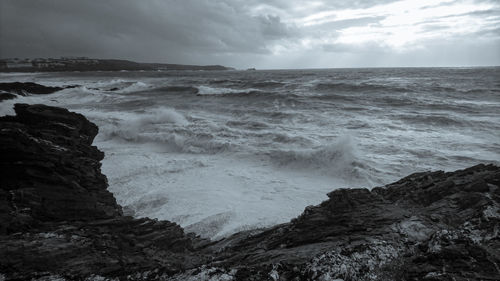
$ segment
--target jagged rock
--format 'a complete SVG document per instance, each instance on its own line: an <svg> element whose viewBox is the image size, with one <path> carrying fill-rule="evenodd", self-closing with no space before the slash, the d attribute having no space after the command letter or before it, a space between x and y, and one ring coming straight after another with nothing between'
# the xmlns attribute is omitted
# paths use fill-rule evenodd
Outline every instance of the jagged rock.
<svg viewBox="0 0 500 281"><path fill-rule="evenodd" d="M0 162L2 192L0 199L7 211L2 217L0 232L7 234L27 229L39 221L56 221L111 218L121 213L121 208L107 188L106 177L100 173L100 161L105 155L91 144L98 131L97 127L80 114L72 113L65 109L38 105L16 104L15 109L17 116L0 117L0 155L2 155Z"/></svg>
<svg viewBox="0 0 500 281"><path fill-rule="evenodd" d="M214 264L223 268L243 267L248 274L239 280L257 280L274 272L282 280L332 280L336 278L347 280L497 280L500 276L500 187L500 168L490 165L480 165L452 173L432 172L413 174L395 183L370 190L364 189L339 189L328 194L329 199L317 206L307 208L302 215L288 223L242 238L240 233L223 241L224 249Z"/></svg>
<svg viewBox="0 0 500 281"><path fill-rule="evenodd" d="M0 83L0 90L11 93L11 94L26 95L27 93L32 94L49 94L64 89L60 87L54 87L46 86L31 82L11 82L9 83Z"/></svg>
<svg viewBox="0 0 500 281"><path fill-rule="evenodd" d="M157 270L155 274L170 274L202 263L202 257L194 253L194 244L204 242L196 237L185 235L183 229L174 223L147 219L135 219L123 216L121 208L109 191L106 177L100 173L100 161L105 155L91 144L98 131L97 127L83 116L61 108L38 105L16 104L14 109L17 115L0 117L0 211L0 273L7 275L7 279L26 279L57 275L71 280L94 274L106 276L124 276L133 273Z"/></svg>
<svg viewBox="0 0 500 281"><path fill-rule="evenodd" d="M117 217L109 220L78 221L55 223L46 223L38 227L36 231L28 231L7 236L0 236L0 254L2 258L0 265L0 272L7 275L13 279L17 278L21 279L57 274L69 280L96 275L111 277L125 277L131 274L151 272L158 276L169 275L205 262L205 258L193 252L193 240L185 235L181 227L171 222L146 219L134 219L130 217Z"/></svg>
<svg viewBox="0 0 500 281"><path fill-rule="evenodd" d="M15 94L13 94L6 92L0 92L0 102L6 100L13 99L17 97Z"/></svg>
<svg viewBox="0 0 500 281"><path fill-rule="evenodd" d="M186 232L173 222L123 217L121 209L107 189L106 177L100 173L100 162L104 154L91 144L99 129L83 116L60 108L37 105L16 104L15 109L17 115L0 118L0 255L0 280L112 280L116 278L123 280L418 280L500 280L500 168L492 165L480 165L454 172L428 172L414 174L388 185L371 189L341 189L330 192L328 200L316 206L307 207L302 215L290 222L266 229L241 232L222 240L211 242Z"/></svg>

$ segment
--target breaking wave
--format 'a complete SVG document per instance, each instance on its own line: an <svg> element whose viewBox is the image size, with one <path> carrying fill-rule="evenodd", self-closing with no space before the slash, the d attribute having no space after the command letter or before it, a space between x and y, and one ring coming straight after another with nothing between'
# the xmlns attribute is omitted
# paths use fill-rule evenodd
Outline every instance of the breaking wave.
<svg viewBox="0 0 500 281"><path fill-rule="evenodd" d="M199 90L198 95L201 96L228 96L249 95L259 95L264 93L254 88L244 89L223 88L219 88L204 86L199 86Z"/></svg>
<svg viewBox="0 0 500 281"><path fill-rule="evenodd" d="M374 84L362 83L358 84L342 83L318 83L314 88L318 91L329 91L352 92L366 92L375 91L382 92L380 91L387 92L411 92L411 90L407 88L398 87L385 85Z"/></svg>
<svg viewBox="0 0 500 281"><path fill-rule="evenodd" d="M88 90L95 91L115 92L124 93L129 93L146 89L152 86L140 81L129 81L122 79L113 79L106 81L100 81L93 83L85 85L82 87Z"/></svg>
<svg viewBox="0 0 500 281"><path fill-rule="evenodd" d="M371 182L368 172L371 167L361 162L355 143L351 136L342 136L335 142L329 145L318 147L313 149L293 150L277 150L271 151L268 155L273 162L278 166L301 170L310 170L319 171L325 174L339 178L352 181L359 181L358 180Z"/></svg>
<svg viewBox="0 0 500 281"><path fill-rule="evenodd" d="M213 154L223 152L229 150L232 146L226 141L218 141L213 134L203 132L199 132L185 128L189 126L190 122L181 113L169 108L157 108L141 114L135 113L129 113L125 116L120 116L120 120L111 125L104 125L102 134L105 139L116 139L129 142L142 143L151 143L160 145L169 152L200 153Z"/></svg>
<svg viewBox="0 0 500 281"><path fill-rule="evenodd" d="M469 123L462 120L457 120L448 116L429 116L413 114L414 115L410 115L398 115L397 118L411 124L419 124L437 126L470 126Z"/></svg>
<svg viewBox="0 0 500 281"><path fill-rule="evenodd" d="M196 94L199 92L198 88L191 86L160 86L160 87L145 89L138 92L140 94L145 94L149 96L154 95L175 94Z"/></svg>

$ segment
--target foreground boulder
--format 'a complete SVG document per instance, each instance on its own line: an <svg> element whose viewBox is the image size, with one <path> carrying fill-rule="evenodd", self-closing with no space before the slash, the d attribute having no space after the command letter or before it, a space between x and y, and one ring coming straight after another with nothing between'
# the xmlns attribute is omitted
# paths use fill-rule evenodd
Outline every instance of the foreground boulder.
<svg viewBox="0 0 500 281"><path fill-rule="evenodd" d="M122 215L122 209L108 190L106 177L99 171L104 154L91 144L98 131L97 127L83 116L61 108L38 105L15 104L16 116L0 117L0 211L0 279L5 275L7 279L25 279L62 276L70 280L93 275L120 276L157 269L154 274L171 274L202 262L197 254L193 254L193 245L197 240L185 235L182 228L171 222L146 219L135 219Z"/></svg>
<svg viewBox="0 0 500 281"><path fill-rule="evenodd" d="M1 141L0 152L2 159L0 163L2 174L0 178L1 198L7 211L1 215L2 221L0 233L11 233L28 229L40 222L49 222L79 219L87 220L112 218L121 213L121 208L108 190L105 176L101 174L100 167L104 154L91 144L98 131L97 127L80 114L72 113L65 109L39 105L15 104L16 117L0 117L0 137Z"/></svg>
<svg viewBox="0 0 500 281"><path fill-rule="evenodd" d="M182 228L171 222L122 216L121 208L107 189L106 177L99 171L104 154L91 144L99 129L82 115L59 108L40 105L16 104L16 116L0 117L0 280L107 280L347 280L500 280L500 168L492 165L480 165L454 172L428 172L414 174L386 186L372 189L342 189L331 192L328 200L317 206L307 208L302 215L288 223L265 229L242 232L222 240L213 242L201 239L192 234L185 234Z"/></svg>
<svg viewBox="0 0 500 281"><path fill-rule="evenodd" d="M328 200L317 206L307 208L302 215L288 223L251 235L237 234L224 241L226 249L215 264L223 268L238 265L246 265L237 273L251 280L264 279L271 274L278 280L331 280L338 278L345 280L500 280L500 173L500 168L490 165L479 165L464 170L448 173L439 171L414 174L386 186L372 189L342 189L331 192Z"/></svg>

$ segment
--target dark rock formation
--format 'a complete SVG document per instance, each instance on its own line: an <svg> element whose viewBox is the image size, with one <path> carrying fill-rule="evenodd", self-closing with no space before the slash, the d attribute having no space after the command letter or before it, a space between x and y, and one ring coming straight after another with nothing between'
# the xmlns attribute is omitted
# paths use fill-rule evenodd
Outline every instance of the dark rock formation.
<svg viewBox="0 0 500 281"><path fill-rule="evenodd" d="M69 85L62 87L57 87L45 86L40 84L29 82L9 82L7 83L0 83L0 102L11 99L17 98L17 96L40 95L51 94L64 89L75 88L79 85Z"/></svg>
<svg viewBox="0 0 500 281"><path fill-rule="evenodd" d="M106 177L100 173L100 162L104 154L91 145L98 128L82 116L64 109L39 105L18 104L15 108L17 116L0 117L0 222L0 280L16 280L33 279L102 280L116 278L123 280L421 280L500 280L500 168L492 165L480 165L454 172L428 172L414 174L386 186L372 189L342 189L331 192L328 200L317 206L307 208L302 215L288 223L266 229L238 233L221 241L211 242L186 233L176 223L123 216L121 209L107 189Z"/></svg>
<svg viewBox="0 0 500 281"><path fill-rule="evenodd" d="M13 99L17 97L15 94L13 94L6 92L0 92L0 102L4 101L5 100Z"/></svg>
<svg viewBox="0 0 500 281"><path fill-rule="evenodd" d="M465 170L450 173L438 172L416 173L384 187L375 188L371 191L364 189L342 189L331 192L328 200L317 206L307 208L301 216L286 224L275 227L254 235L237 234L224 241L226 249L219 257L216 264L223 268L245 265L239 272L250 280L259 280L273 274L284 280L328 280L338 278L346 280L499 280L500 276L500 187L500 168L490 165L479 165Z"/></svg>
<svg viewBox="0 0 500 281"><path fill-rule="evenodd" d="M64 89L60 87L53 87L41 85L36 83L28 82L22 83L24 82L12 82L10 83L0 83L0 91L4 91L13 94L21 95L23 96L28 94L49 94Z"/></svg>
<svg viewBox="0 0 500 281"><path fill-rule="evenodd" d="M199 256L192 254L194 242L199 241L185 235L182 228L171 222L146 219L135 219L121 215L121 208L107 189L107 179L100 171L100 161L105 155L91 144L98 131L97 127L83 116L61 108L38 105L15 104L16 116L0 117L0 187L0 258L0 272L10 279L27 279L57 274L72 279L98 274L108 276L125 276L129 274L159 268L154 274L172 273L201 262Z"/></svg>
<svg viewBox="0 0 500 281"><path fill-rule="evenodd" d="M121 207L117 205L113 196L107 189L106 177L100 173L100 161L105 155L91 144L98 131L98 127L89 122L80 114L70 113L65 109L36 105L16 104L15 109L17 117L0 117L0 136L2 143L0 150L2 157L0 164L2 175L0 179L3 194L2 199L8 201L7 208L7 214L16 213L21 219L16 216L9 216L2 220L1 232L10 233L30 228L31 224L43 221L61 221L77 219L87 219L85 220L111 218L121 213Z"/></svg>

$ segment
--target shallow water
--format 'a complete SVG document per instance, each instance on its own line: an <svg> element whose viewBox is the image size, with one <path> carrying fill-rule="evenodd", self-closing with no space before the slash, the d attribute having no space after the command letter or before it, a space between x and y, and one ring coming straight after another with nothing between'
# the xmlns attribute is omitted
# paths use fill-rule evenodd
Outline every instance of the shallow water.
<svg viewBox="0 0 500 281"><path fill-rule="evenodd" d="M99 126L100 131L94 143L106 153L103 170L119 203L135 211L136 215L176 221L189 230L217 238L237 231L284 222L300 214L307 205L316 204L327 198L326 193L340 187L372 187L386 184L414 172L432 169L454 170L480 163L500 163L500 68L405 68L401 69L350 69L205 72L87 72L1 75L0 81L32 81L47 85L82 85L77 88L64 90L51 95L26 97L0 103L0 114L12 113L13 102L42 103L65 107L83 114Z"/></svg>

